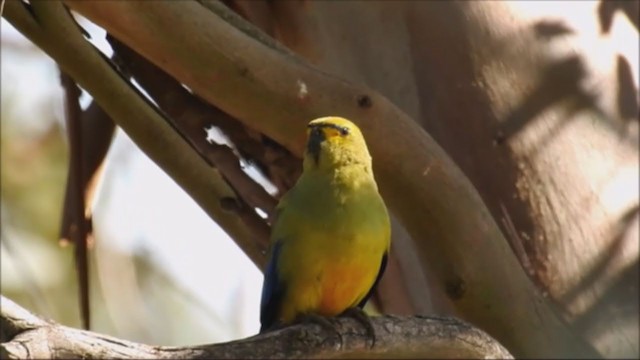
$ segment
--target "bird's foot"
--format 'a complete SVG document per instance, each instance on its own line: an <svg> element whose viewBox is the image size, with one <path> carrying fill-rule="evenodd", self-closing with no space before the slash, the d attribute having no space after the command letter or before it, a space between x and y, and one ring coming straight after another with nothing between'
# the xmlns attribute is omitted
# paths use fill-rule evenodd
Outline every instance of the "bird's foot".
<svg viewBox="0 0 640 360"><path fill-rule="evenodd" d="M350 317L354 319L360 323L365 327L367 336L371 341L370 348L374 348L376 341L376 337L374 329L370 318L362 309L358 307L353 307L355 308L350 308L344 311L340 316L343 317Z"/></svg>
<svg viewBox="0 0 640 360"><path fill-rule="evenodd" d="M335 324L331 322L329 318L319 315L310 313L299 316L296 320L297 323L313 323L318 325L322 328L332 333L334 333L339 340L342 347L343 339L341 333L336 329Z"/></svg>

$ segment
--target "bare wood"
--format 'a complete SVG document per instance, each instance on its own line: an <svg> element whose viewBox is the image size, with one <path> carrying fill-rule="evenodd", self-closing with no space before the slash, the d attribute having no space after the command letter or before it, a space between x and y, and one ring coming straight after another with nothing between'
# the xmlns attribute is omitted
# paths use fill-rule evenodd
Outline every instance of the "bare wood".
<svg viewBox="0 0 640 360"><path fill-rule="evenodd" d="M70 328L36 316L5 297L1 297L0 327L3 342L0 346L0 356L5 359L64 358L104 359L109 358L132 359L227 359L236 358L253 359L276 358L360 358L364 357L387 358L492 358L511 359L509 352L487 334L461 321L451 318L413 316L409 317L397 317L387 316L371 318L376 334L376 341L373 348L362 325L350 318L334 319L336 334L315 324L301 324L241 340L224 343L184 347L154 346L132 342L93 332Z"/></svg>

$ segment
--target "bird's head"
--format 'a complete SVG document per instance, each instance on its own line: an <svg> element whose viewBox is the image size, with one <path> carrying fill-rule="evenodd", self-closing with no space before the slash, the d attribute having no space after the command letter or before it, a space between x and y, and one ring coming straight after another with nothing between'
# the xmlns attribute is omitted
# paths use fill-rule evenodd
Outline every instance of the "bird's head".
<svg viewBox="0 0 640 360"><path fill-rule="evenodd" d="M307 131L308 137L304 161L304 168L334 168L351 164L361 164L369 168L371 167L371 159L363 136L360 130L355 124L348 120L340 117L323 117L311 121L308 125Z"/></svg>

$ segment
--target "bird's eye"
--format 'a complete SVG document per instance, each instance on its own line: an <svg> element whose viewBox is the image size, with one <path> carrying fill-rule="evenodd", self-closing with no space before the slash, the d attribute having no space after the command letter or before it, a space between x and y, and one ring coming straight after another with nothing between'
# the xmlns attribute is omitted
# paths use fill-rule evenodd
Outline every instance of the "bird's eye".
<svg viewBox="0 0 640 360"><path fill-rule="evenodd" d="M345 127L340 127L339 131L342 136L345 136L349 134L349 129Z"/></svg>

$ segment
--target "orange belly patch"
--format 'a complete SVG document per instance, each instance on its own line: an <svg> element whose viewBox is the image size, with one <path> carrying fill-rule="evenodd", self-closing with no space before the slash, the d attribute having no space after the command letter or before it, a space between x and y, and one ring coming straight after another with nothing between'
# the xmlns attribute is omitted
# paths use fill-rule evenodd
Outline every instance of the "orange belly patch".
<svg viewBox="0 0 640 360"><path fill-rule="evenodd" d="M367 294L374 282L379 270L379 262L370 260L370 256L346 256L338 259L334 258L330 261L311 261L298 269L288 268L283 278L288 279L286 295L282 302L279 319L284 323L290 323L300 316L305 314L312 313L324 316L335 316L340 314L350 307L355 307Z"/></svg>
<svg viewBox="0 0 640 360"><path fill-rule="evenodd" d="M324 270L319 280L319 293L320 297L317 310L320 315L329 316L334 316L339 314L348 308L356 306L359 301L364 297L372 285L376 275L370 266L347 265L345 266L331 266Z"/></svg>
<svg viewBox="0 0 640 360"><path fill-rule="evenodd" d="M290 323L301 314L312 313L324 316L335 316L340 314L348 308L356 306L366 295L378 274L378 269L368 264L345 264L340 266L334 265L319 268L314 272L310 271L307 275L316 274L312 279L299 273L287 294L281 310L280 320L286 323Z"/></svg>

